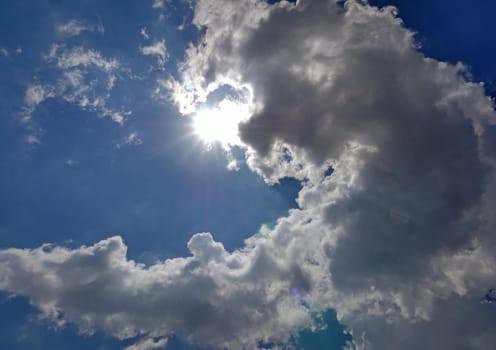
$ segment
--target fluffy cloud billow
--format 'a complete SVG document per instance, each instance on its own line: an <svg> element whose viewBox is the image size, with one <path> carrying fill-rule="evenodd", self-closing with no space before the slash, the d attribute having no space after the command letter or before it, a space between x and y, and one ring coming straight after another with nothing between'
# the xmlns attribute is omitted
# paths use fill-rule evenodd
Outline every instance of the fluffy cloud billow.
<svg viewBox="0 0 496 350"><path fill-rule="evenodd" d="M77 323L82 333L88 334L99 328L120 339L142 336L143 340L136 344L136 349L163 347L165 340L154 342L153 338L176 334L195 344L225 348L241 349L249 345L255 347L257 340L287 340L294 324L304 325L309 323L307 311L298 298L287 293L291 287L306 286L306 278L297 266L286 266L283 261L271 255L268 247L260 246L230 254L206 232L193 236L188 244L192 257L172 259L146 267L126 259L127 248L120 237L113 237L98 243L93 246L70 250L58 247L45 246L32 250L7 249L0 252L0 288L8 292L30 296L32 304L39 308L44 316L61 325L67 322Z"/></svg>
<svg viewBox="0 0 496 350"><path fill-rule="evenodd" d="M136 348L164 346L166 337L176 334L195 344L222 349L253 349L262 341L286 344L298 330L311 325L311 315L333 308L354 337L349 349L492 349L496 339L492 326L496 320L493 304L481 302L496 282L494 248L496 189L494 142L496 117L493 101L484 94L484 86L469 80L468 68L461 64L453 65L426 57L418 50L413 33L404 27L393 7L379 9L358 1L333 1L301 0L294 4L285 1L272 5L257 0L197 0L194 21L205 33L198 46L188 49L180 78L166 83L179 109L190 115L207 102L209 95L227 84L234 90L250 91L250 118L238 125L248 165L270 184L284 177L296 177L303 185L297 199L299 207L278 220L276 226L248 239L244 248L230 253L207 232L194 235L188 245L191 257L171 259L147 267L126 259L126 245L117 237L74 250L46 246L32 250L0 249L0 289L18 295L26 295L45 317L57 323L74 322L85 332L101 329L120 338L143 336ZM34 106L46 94L36 90L32 99Z"/></svg>

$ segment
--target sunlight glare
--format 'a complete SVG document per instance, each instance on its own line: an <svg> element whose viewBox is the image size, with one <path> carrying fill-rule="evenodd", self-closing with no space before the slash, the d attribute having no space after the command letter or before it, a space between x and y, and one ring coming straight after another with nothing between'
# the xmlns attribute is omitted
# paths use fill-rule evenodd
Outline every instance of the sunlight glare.
<svg viewBox="0 0 496 350"><path fill-rule="evenodd" d="M238 134L239 128L239 124L249 118L249 114L247 106L230 100L224 100L215 108L205 108L198 111L193 117L193 126L195 134L204 142L209 145L218 142L224 147L242 144Z"/></svg>

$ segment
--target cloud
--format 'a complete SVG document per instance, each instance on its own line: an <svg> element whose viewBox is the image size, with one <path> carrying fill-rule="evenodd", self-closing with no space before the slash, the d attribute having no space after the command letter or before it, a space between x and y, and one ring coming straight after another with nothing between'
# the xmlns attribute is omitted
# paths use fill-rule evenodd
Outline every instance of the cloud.
<svg viewBox="0 0 496 350"><path fill-rule="evenodd" d="M117 148L121 148L125 146L129 146L131 145L138 146L142 144L144 142L143 141L139 136L137 132L132 132L128 134L122 142L117 144L116 146Z"/></svg>
<svg viewBox="0 0 496 350"><path fill-rule="evenodd" d="M313 223L317 218L332 240L327 247L330 292L336 299L328 303L357 335L364 334L364 344L375 349L417 348L420 342L427 348L453 348L458 340L467 348L482 348L479 340L492 338L478 321L488 321L488 312L481 312L470 336L464 340L434 335L443 327L455 332L461 321L456 315L472 305L471 313L477 316L478 301L493 282L495 273L483 267L494 262L489 253L493 244L489 233L494 224L486 213L494 202L491 186L494 181L494 153L488 145L493 137L496 120L493 103L484 93L483 85L465 80L467 69L463 64L452 65L424 57L417 49L413 33L404 28L393 7L378 9L359 2L300 1L295 5L285 2L272 5L250 2L198 1L193 22L206 31L202 42L188 51L182 79L168 84L181 111L192 115L225 83L236 89L248 85L253 93L253 114L248 122L240 124L240 135L246 146L248 165L272 183L285 176L296 177L305 185L299 196L300 207L309 213ZM452 305L453 323L439 314L441 305ZM394 339L378 331L392 322L397 325ZM427 336L399 345L400 338L410 333ZM330 165L336 170L330 178L322 178L323 171ZM299 234L304 237L322 237L302 227ZM484 263L476 268L479 258Z"/></svg>
<svg viewBox="0 0 496 350"><path fill-rule="evenodd" d="M64 162L68 167L72 167L78 164L78 162L76 160L72 159L68 159Z"/></svg>
<svg viewBox="0 0 496 350"><path fill-rule="evenodd" d="M220 106L227 89L250 97L242 100L250 106L251 117L239 126L248 165L271 184L286 176L299 179L303 185L297 199L299 208L291 210L273 226L248 239L244 248L230 253L207 232L194 235L188 245L191 257L171 259L147 267L126 259L126 245L117 237L74 250L47 246L30 250L8 249L0 251L0 289L26 297L52 322L74 322L86 333L99 328L121 339L141 335L144 340L176 334L193 343L211 347L237 349L255 348L260 341L287 342L292 334L311 323L311 314L335 308L339 319L352 331L356 349L491 349L496 340L492 326L496 320L491 304L479 302L496 281L494 248L496 189L494 140L496 119L493 102L484 93L483 86L467 80L467 68L461 64L453 65L425 57L417 48L412 31L406 30L393 7L379 9L357 1L316 1L282 2L272 5L257 1L198 0L193 23L205 30L199 46L188 49L180 79L162 80L161 88L169 89L181 112L190 115L209 104Z"/></svg>
<svg viewBox="0 0 496 350"><path fill-rule="evenodd" d="M26 105L30 107L34 107L43 102L47 98L55 96L53 90L50 86L44 86L39 84L35 84L29 86L26 91L24 101Z"/></svg>
<svg viewBox="0 0 496 350"><path fill-rule="evenodd" d="M148 40L150 38L146 27L142 27L140 30L140 35L142 35L144 39Z"/></svg>
<svg viewBox="0 0 496 350"><path fill-rule="evenodd" d="M36 109L38 105L47 99L55 97L56 93L54 87L50 85L43 85L38 83L34 83L27 86L25 94L24 101L24 105L22 109L22 117L21 121L24 123L28 123L31 121L31 117L33 113Z"/></svg>
<svg viewBox="0 0 496 350"><path fill-rule="evenodd" d="M165 45L165 40L155 42L153 45L142 47L140 47L140 52L144 55L148 55L155 56L157 59L159 66L162 67L164 66L168 58L168 53L167 49Z"/></svg>
<svg viewBox="0 0 496 350"><path fill-rule="evenodd" d="M148 350L165 348L167 344L167 339L160 339L156 341L153 339L144 339L138 343L124 348L124 350Z"/></svg>
<svg viewBox="0 0 496 350"><path fill-rule="evenodd" d="M6 49L2 47L0 47L0 54L2 54L5 58L9 58L10 56L10 55L7 49Z"/></svg>
<svg viewBox="0 0 496 350"><path fill-rule="evenodd" d="M101 53L95 50L89 49L79 46L68 49L61 45L54 44L51 48L47 57L48 62L55 62L57 66L62 69L66 69L78 67L83 67L94 66L108 72L117 69L119 65L117 59L112 59L108 60L102 57Z"/></svg>
<svg viewBox="0 0 496 350"><path fill-rule="evenodd" d="M26 136L25 136L24 140L27 144L32 145L40 144L40 142L39 138L35 135L28 135Z"/></svg>
<svg viewBox="0 0 496 350"><path fill-rule="evenodd" d="M61 34L68 37L72 37L77 36L86 31L93 32L97 32L104 33L105 29L104 29L103 25L93 25L81 20L73 19L65 23L61 24L57 27L57 31Z"/></svg>
<svg viewBox="0 0 496 350"><path fill-rule="evenodd" d="M193 236L188 244L192 257L167 260L150 266L138 264L126 258L127 249L120 237L112 237L94 245L73 250L47 245L31 250L9 249L0 251L0 289L14 294L29 295L32 303L41 310L43 316L62 326L66 322L74 322L78 324L82 333L91 333L96 329L102 329L113 336L124 339L140 336L145 339L129 349L153 348L150 338L163 337L175 334L197 344L235 349L256 346L255 339L288 339L290 331L294 325L309 322L306 310L297 299L289 294L290 287L304 280L299 270L294 267L285 265L270 256L267 247L229 253L206 232ZM297 275L294 282L289 278L292 273ZM164 344L164 339L154 345Z"/></svg>
<svg viewBox="0 0 496 350"><path fill-rule="evenodd" d="M80 46L68 47L64 45L54 44L44 58L49 65L44 72L51 72L46 77L38 78L27 87L21 114L22 120L33 127L34 122L32 117L38 105L50 98L58 98L78 107L82 110L94 112L101 117L107 117L121 126L132 112L123 110L116 110L108 106L112 91L118 75L121 70L119 62L115 59L107 59L98 51Z"/></svg>
<svg viewBox="0 0 496 350"><path fill-rule="evenodd" d="M159 9L164 8L165 4L165 0L153 0L153 4L152 7L156 9Z"/></svg>

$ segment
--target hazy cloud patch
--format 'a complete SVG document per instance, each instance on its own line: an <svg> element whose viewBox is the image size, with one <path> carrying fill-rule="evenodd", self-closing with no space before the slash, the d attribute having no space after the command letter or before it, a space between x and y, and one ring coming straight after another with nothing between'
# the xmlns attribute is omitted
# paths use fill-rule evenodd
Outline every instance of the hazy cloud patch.
<svg viewBox="0 0 496 350"><path fill-rule="evenodd" d="M96 25L87 23L88 22L81 20L73 19L57 26L57 32L64 36L68 37L72 37L77 36L86 31L91 32L95 32L104 33L105 31L104 26L101 24Z"/></svg>

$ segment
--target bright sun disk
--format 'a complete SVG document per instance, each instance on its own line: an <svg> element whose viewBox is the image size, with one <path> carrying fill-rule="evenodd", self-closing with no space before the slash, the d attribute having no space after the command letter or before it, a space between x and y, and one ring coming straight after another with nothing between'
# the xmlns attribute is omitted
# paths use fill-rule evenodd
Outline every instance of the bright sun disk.
<svg viewBox="0 0 496 350"><path fill-rule="evenodd" d="M247 120L249 116L248 109L245 104L241 104L228 100L224 100L215 108L208 108L200 109L193 117L193 126L195 134L204 142L211 145L216 142L221 143L225 148L229 145L240 145L241 141L238 135L239 128L239 124L243 121Z"/></svg>

